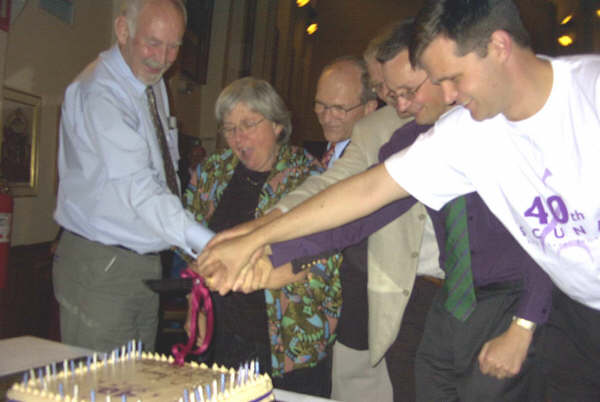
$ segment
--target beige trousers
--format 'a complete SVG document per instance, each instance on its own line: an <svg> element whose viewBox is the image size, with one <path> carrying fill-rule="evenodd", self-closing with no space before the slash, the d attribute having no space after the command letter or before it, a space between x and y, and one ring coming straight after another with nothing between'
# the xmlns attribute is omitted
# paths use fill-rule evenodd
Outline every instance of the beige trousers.
<svg viewBox="0 0 600 402"><path fill-rule="evenodd" d="M382 402L393 402L393 391L386 364L385 359L383 359L374 367L371 366L369 352L368 350L356 350L348 347L339 342L334 343L333 352L332 375L332 393L331 398L338 401L349 402L361 402L365 401Z"/></svg>

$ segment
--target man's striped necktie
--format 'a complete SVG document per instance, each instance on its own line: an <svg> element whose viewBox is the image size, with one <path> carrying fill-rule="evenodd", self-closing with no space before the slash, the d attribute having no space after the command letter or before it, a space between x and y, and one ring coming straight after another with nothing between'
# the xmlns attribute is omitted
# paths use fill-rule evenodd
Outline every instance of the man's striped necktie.
<svg viewBox="0 0 600 402"><path fill-rule="evenodd" d="M452 201L444 208L447 213L445 225L446 233L445 258L445 266L446 278L444 283L444 287L447 292L447 299L444 305L448 311L461 321L465 321L475 308L476 302L475 292L471 267L471 256L469 242L469 237L467 223L466 204L465 197L462 196Z"/></svg>

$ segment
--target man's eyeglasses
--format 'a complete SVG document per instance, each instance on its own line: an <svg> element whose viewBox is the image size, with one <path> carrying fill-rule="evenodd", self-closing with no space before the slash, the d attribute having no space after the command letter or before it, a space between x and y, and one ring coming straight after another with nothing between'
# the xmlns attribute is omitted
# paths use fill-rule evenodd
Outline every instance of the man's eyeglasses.
<svg viewBox="0 0 600 402"><path fill-rule="evenodd" d="M252 133L260 123L261 123L267 118L263 117L262 119L255 121L243 121L238 125L223 125L219 130L223 136L227 138L231 138L238 132Z"/></svg>
<svg viewBox="0 0 600 402"><path fill-rule="evenodd" d="M408 101L413 101L416 96L416 95L421 88L428 79L428 75L425 78L419 85L412 89L404 89L400 91L398 91L390 90L389 96L396 102L398 98L402 98Z"/></svg>
<svg viewBox="0 0 600 402"><path fill-rule="evenodd" d="M362 102L354 106L347 108L342 107L344 106L338 105L327 105L319 101L315 101L314 106L314 111L318 114L325 113L325 111L330 110L331 115L336 118L340 119L344 119L348 113L357 108L365 104Z"/></svg>

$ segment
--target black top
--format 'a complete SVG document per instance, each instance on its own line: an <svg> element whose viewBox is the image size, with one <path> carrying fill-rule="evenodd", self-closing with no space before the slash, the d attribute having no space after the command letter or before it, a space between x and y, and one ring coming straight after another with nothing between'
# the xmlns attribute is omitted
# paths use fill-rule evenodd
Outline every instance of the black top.
<svg viewBox="0 0 600 402"><path fill-rule="evenodd" d="M260 290L249 294L231 292L224 297L215 292L211 293L215 309L215 347L213 360L220 364L238 364L249 358L244 354L252 351L244 345L260 344L262 349L269 350L267 319L264 291ZM231 180L225 189L208 226L216 233L255 218L255 212L262 188L270 172L257 172L247 169L242 163L238 163ZM236 346L236 340L240 340L240 344Z"/></svg>

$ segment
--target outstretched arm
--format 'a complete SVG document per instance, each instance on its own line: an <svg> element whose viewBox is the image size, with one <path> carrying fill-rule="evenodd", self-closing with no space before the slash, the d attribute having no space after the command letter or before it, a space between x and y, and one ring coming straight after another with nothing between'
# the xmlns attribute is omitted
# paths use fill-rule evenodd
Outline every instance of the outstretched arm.
<svg viewBox="0 0 600 402"><path fill-rule="evenodd" d="M214 287L224 294L231 290L239 271L250 261L252 256L266 245L274 242L288 240L338 226L371 213L393 201L408 195L388 174L385 166L381 164L365 172L338 183L308 200L280 217L248 234L221 243L204 251L195 264L195 269L204 276L212 276L216 262L221 261L227 266L227 274L220 277L219 283L214 283Z"/></svg>

